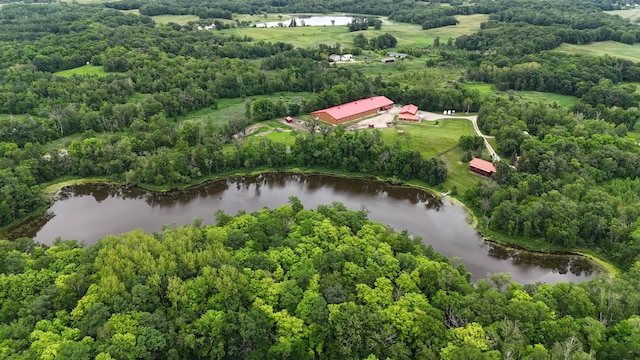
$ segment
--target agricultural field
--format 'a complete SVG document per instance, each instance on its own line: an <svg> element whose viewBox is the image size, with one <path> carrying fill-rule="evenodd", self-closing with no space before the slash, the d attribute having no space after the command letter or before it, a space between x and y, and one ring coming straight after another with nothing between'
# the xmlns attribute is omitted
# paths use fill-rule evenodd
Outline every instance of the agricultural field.
<svg viewBox="0 0 640 360"><path fill-rule="evenodd" d="M618 57L636 62L640 62L640 44L638 43L631 45L621 43L613 41L606 41L602 42L597 42L585 45L563 44L557 50L570 54L578 54L594 56L601 56L608 55L614 57Z"/></svg>
<svg viewBox="0 0 640 360"><path fill-rule="evenodd" d="M53 74L55 75L65 77L69 77L73 75L83 76L86 75L93 75L103 77L107 75L108 73L104 71L104 66L84 65L82 66L71 69L60 71Z"/></svg>

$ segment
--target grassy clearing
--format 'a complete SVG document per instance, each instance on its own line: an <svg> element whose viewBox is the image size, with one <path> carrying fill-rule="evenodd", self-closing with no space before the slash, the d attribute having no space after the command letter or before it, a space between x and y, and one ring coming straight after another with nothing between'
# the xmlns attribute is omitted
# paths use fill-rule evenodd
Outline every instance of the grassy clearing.
<svg viewBox="0 0 640 360"><path fill-rule="evenodd" d="M640 143L640 129L632 131L631 131L627 133L627 138L628 138L637 143Z"/></svg>
<svg viewBox="0 0 640 360"><path fill-rule="evenodd" d="M20 120L21 121L27 119L31 118L29 117L37 118L37 117L26 114L19 114L15 115L11 114L0 114L0 122L3 121L7 121L12 118L16 120Z"/></svg>
<svg viewBox="0 0 640 360"><path fill-rule="evenodd" d="M613 41L607 41L603 42L596 42L591 44L585 45L562 44L558 49L559 51L570 54L578 54L596 56L602 56L607 55L622 58L636 62L640 62L640 44L629 45Z"/></svg>
<svg viewBox="0 0 640 360"><path fill-rule="evenodd" d="M466 83L462 84L464 87L470 90L477 90L483 99L497 92L497 90L493 84L485 83L474 82L472 83Z"/></svg>
<svg viewBox="0 0 640 360"><path fill-rule="evenodd" d="M137 9L131 9L129 10L118 10L121 12L127 14L140 15L139 10Z"/></svg>
<svg viewBox="0 0 640 360"><path fill-rule="evenodd" d="M514 94L516 98L526 102L531 102L536 103L541 101L542 102L550 104L556 103L564 108L568 108L574 105L578 102L578 97L552 93L548 93L533 91L515 91Z"/></svg>
<svg viewBox="0 0 640 360"><path fill-rule="evenodd" d="M84 76L96 76L103 77L109 74L105 71L103 66L85 65L71 69L60 71L53 74L55 75L65 77L69 77L73 75Z"/></svg>
<svg viewBox="0 0 640 360"><path fill-rule="evenodd" d="M621 16L621 17L630 19L633 22L640 22L640 9L636 8L637 9L622 10L608 11L604 12L609 14Z"/></svg>
<svg viewBox="0 0 640 360"><path fill-rule="evenodd" d="M433 39L439 37L441 43L446 43L449 38L453 40L459 36L474 33L480 30L481 23L488 20L488 15L480 14L474 14L476 15L456 16L456 18L460 23L454 26L449 26L425 30L423 32L425 37L427 37L433 44Z"/></svg>
<svg viewBox="0 0 640 360"><path fill-rule="evenodd" d="M418 123L404 123L400 124L395 128L382 129L383 136L383 140L391 146L397 146L403 149L415 150L420 152L424 157L430 157L457 146L458 142L460 136L473 134L473 128L471 122L463 119L447 119L438 121L425 121ZM398 130L404 131L400 134Z"/></svg>
<svg viewBox="0 0 640 360"><path fill-rule="evenodd" d="M559 94L533 91L516 91L502 92L497 90L494 85L485 83L464 83L463 86L468 89L478 91L483 99L493 94L512 95L515 99L526 102L531 102L536 103L541 101L548 104L553 104L555 103L565 108L569 108L579 102L577 97Z"/></svg>
<svg viewBox="0 0 640 360"><path fill-rule="evenodd" d="M161 24L175 23L181 25L186 24L191 21L197 21L201 19L195 15L159 15L152 17L155 22Z"/></svg>
<svg viewBox="0 0 640 360"><path fill-rule="evenodd" d="M189 113L183 116L178 117L179 122L187 120L198 122L205 122L212 121L214 126L221 126L227 123L231 120L239 118L244 116L246 109L245 100L241 98L234 98L232 99L218 99L218 109L206 108ZM271 95L253 96L246 99L253 100L261 98L267 98L273 101L283 100L286 103L304 100L311 98L313 94L304 92L300 93L284 92Z"/></svg>

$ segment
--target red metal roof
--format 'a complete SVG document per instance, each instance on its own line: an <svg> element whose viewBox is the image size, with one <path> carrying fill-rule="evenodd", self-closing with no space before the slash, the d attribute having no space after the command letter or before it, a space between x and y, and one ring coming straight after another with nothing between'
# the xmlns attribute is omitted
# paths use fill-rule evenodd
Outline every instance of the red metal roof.
<svg viewBox="0 0 640 360"><path fill-rule="evenodd" d="M404 120L417 121L421 119L419 116L408 113L402 113L397 117L401 120Z"/></svg>
<svg viewBox="0 0 640 360"><path fill-rule="evenodd" d="M394 102L384 96L375 96L377 97L366 98L321 110L315 111L313 113L325 112L335 119L341 119L353 115L372 110L393 105Z"/></svg>
<svg viewBox="0 0 640 360"><path fill-rule="evenodd" d="M478 158L473 158L469 163L470 167L473 167L483 171L488 172L495 173L496 171L494 164L488 161Z"/></svg>
<svg viewBox="0 0 640 360"><path fill-rule="evenodd" d="M400 111L400 113L409 113L414 115L416 114L418 110L418 106L411 104L407 104L409 105L405 105Z"/></svg>

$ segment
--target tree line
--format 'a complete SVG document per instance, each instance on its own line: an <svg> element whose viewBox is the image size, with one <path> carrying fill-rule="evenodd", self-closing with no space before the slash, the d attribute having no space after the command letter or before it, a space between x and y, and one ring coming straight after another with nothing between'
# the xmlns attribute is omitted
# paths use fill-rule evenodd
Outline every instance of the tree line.
<svg viewBox="0 0 640 360"><path fill-rule="evenodd" d="M484 227L510 234L542 239L547 243L564 248L587 248L608 258L625 268L632 266L640 257L640 208L637 203L622 201L621 195L628 192L624 189L633 185L640 174L640 154L634 142L624 138L627 128L624 124L616 125L601 119L586 119L579 113L572 114L563 109L537 104L514 103L505 98L499 98L484 105L479 114L478 124L484 132L495 135L500 153L513 159L516 167L512 167L506 162L499 162L492 182L480 184L464 195L465 202L470 204L484 221Z"/></svg>
<svg viewBox="0 0 640 360"><path fill-rule="evenodd" d="M640 262L619 277L598 279L580 284L513 284L508 274L496 274L473 285L462 265L456 267L417 239L366 219L366 210L353 211L338 203L317 206L315 210L305 209L297 198L291 197L287 205L233 216L218 211L213 225L205 225L197 218L192 225L177 228L169 226L153 235L140 230L106 237L89 248L80 247L74 240L58 240L51 248L23 238L14 242L0 241L0 329L3 357L14 359L54 358L75 359L181 359L354 358L367 359L462 358L495 359L507 356L525 359L601 358L606 359L632 358L637 355L640 302L633 291L640 280Z"/></svg>

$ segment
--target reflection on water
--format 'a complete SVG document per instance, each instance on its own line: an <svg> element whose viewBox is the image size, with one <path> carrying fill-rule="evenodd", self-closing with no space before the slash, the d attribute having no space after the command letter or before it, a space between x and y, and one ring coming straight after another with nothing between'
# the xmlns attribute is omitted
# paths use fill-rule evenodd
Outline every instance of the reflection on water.
<svg viewBox="0 0 640 360"><path fill-rule="evenodd" d="M582 281L595 277L597 273L589 262L578 256L557 255L533 253L515 249L507 249L483 241L468 223L468 215L462 207L447 200L414 188L394 186L370 179L282 173L268 173L252 176L243 176L210 182L187 190L158 193L130 187L117 187L99 184L70 186L60 190L47 214L30 220L7 232L6 238L31 237L40 243L51 244L57 238L81 240L90 245L108 234L116 234L140 228L150 232L160 231L165 224L185 225L193 222L194 218L201 218L204 224L213 223L215 211L221 210L232 215L240 211L253 212L265 207L274 208L287 203L290 196L297 196L306 208L314 209L319 205L338 201L353 209L366 208L370 219L387 224L397 231L406 230L448 257L460 257L474 280L488 277L497 272L510 272L514 280L521 282L535 282Z"/></svg>

